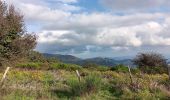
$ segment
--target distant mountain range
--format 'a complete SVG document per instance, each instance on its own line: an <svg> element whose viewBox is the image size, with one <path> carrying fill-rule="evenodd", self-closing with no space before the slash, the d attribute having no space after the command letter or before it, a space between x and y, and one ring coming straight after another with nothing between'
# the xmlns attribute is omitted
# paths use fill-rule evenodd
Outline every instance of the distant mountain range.
<svg viewBox="0 0 170 100"><path fill-rule="evenodd" d="M57 58L61 61L65 63L69 63L74 64L82 65L86 63L94 63L99 65L108 66L114 66L118 64L121 64L133 66L132 61L131 63L131 59L129 59L125 58L127 59L120 58L122 59L112 58L107 58L99 57L84 59L79 58L72 55L68 55L54 54L50 54L44 53L43 55L48 58L49 57L53 57Z"/></svg>

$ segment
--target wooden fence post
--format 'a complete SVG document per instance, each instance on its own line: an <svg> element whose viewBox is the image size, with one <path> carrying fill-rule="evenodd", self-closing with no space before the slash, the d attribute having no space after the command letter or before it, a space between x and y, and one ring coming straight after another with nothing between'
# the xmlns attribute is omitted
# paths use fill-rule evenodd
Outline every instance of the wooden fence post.
<svg viewBox="0 0 170 100"><path fill-rule="evenodd" d="M79 72L80 71L76 70L76 74L80 83L81 80L81 77Z"/></svg>
<svg viewBox="0 0 170 100"><path fill-rule="evenodd" d="M2 80L1 78L1 83L2 85L6 77L8 70L9 72L10 67L7 67L4 74L3 75Z"/></svg>
<svg viewBox="0 0 170 100"><path fill-rule="evenodd" d="M128 64L128 69L131 82L132 84L133 82L133 80L130 67Z"/></svg>

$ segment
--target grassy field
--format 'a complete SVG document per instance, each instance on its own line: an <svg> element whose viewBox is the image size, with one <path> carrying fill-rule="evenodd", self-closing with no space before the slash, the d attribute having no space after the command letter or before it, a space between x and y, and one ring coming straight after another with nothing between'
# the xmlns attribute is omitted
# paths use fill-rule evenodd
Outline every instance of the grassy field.
<svg viewBox="0 0 170 100"><path fill-rule="evenodd" d="M88 68L83 68L76 66L76 68L70 67L69 66L62 68L56 66L58 65L53 65L52 68L46 69L40 69L37 65L32 63L32 65L37 67L30 69L31 63L26 69L26 65L18 65L18 67L12 68L8 71L7 77L4 83L1 87L0 96L1 100L116 100L127 100L131 99L140 100L166 100L170 99L170 90L169 92L170 87L169 83L168 75L164 74L154 74L156 75L141 74L138 72L133 73L133 82L132 84L128 72L119 70L113 71L108 68L98 68L99 70ZM81 77L81 81L79 83L75 70L78 69L80 73ZM0 72L0 76L1 78L4 72Z"/></svg>

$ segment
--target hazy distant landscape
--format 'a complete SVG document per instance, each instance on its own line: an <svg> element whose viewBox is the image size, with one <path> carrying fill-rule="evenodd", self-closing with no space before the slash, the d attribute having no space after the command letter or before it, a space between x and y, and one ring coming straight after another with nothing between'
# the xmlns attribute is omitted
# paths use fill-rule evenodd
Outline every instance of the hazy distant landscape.
<svg viewBox="0 0 170 100"><path fill-rule="evenodd" d="M130 58L129 59L121 57L119 59L118 57L116 58L97 57L93 58L88 58L84 59L80 58L70 55L53 54L52 54L43 54L44 56L48 58L49 57L54 57L65 63L70 63L75 64L82 65L86 63L94 63L100 65L107 66L111 66L109 67L114 66L120 64L128 65L133 66L134 66Z"/></svg>

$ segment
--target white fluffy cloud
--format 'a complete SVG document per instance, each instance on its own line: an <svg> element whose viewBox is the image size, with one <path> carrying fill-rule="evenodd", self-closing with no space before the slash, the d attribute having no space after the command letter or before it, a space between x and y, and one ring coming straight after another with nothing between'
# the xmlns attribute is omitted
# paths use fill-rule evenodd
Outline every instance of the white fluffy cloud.
<svg viewBox="0 0 170 100"><path fill-rule="evenodd" d="M81 49L75 47L84 47L85 49L83 52L87 50L87 51L92 50L88 48L90 47L91 48L92 47L97 49L98 51L99 49L110 48L114 50L123 49L127 49L130 47L136 47L149 46L147 45L154 46L159 46L157 45L164 46L169 46L170 44L170 36L165 37L164 34L164 32L167 26L166 21L161 24L157 22L151 21L148 22L142 24L130 26L114 27L109 27L103 26L103 28L101 27L97 28L99 27L94 28L96 29L94 33L90 33L83 31L81 31L77 32L75 28L75 31L74 29L66 31L49 31L40 33L39 43L41 44L48 43L54 43L51 45L55 46L62 45L60 46L67 48L71 48L69 49L64 49L68 51L74 49L75 51ZM58 51L63 52L63 47L61 50L59 48ZM83 28L87 28L89 27L85 27Z"/></svg>
<svg viewBox="0 0 170 100"><path fill-rule="evenodd" d="M52 22L57 21L55 22L59 21L59 20L69 16L70 14L70 13L62 11L63 10L56 10L58 9L53 10L50 8L39 5L29 4L21 4L20 7L25 8L20 10L24 13L25 16L26 14L25 18L30 21L31 21L35 22L34 21L42 23L40 22L42 22L49 23L47 22Z"/></svg>

